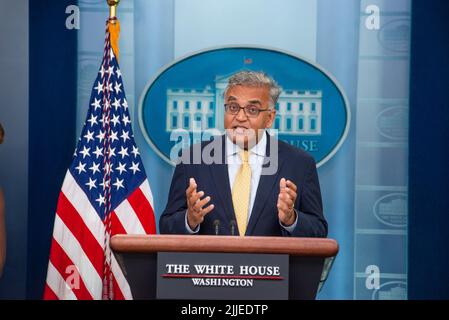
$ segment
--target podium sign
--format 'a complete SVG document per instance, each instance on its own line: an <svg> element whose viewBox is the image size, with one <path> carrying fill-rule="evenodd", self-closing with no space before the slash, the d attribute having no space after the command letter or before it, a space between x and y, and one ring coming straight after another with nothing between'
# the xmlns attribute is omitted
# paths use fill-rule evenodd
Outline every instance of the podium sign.
<svg viewBox="0 0 449 320"><path fill-rule="evenodd" d="M157 256L157 299L195 299L224 300L247 300L251 299L262 300L288 300L289 268L289 258L287 254L253 254L231 253L199 253L159 252Z"/></svg>

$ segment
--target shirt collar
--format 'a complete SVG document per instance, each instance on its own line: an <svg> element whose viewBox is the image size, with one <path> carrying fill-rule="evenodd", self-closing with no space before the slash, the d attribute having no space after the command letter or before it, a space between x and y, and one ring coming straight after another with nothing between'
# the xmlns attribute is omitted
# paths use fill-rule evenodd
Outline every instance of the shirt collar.
<svg viewBox="0 0 449 320"><path fill-rule="evenodd" d="M266 153L266 149L267 141L265 130L261 138L256 145L255 145L249 150L250 154L255 154L259 156L265 157ZM232 156L238 153L242 150L239 146L233 143L229 137L225 134L226 136L226 155L227 157Z"/></svg>

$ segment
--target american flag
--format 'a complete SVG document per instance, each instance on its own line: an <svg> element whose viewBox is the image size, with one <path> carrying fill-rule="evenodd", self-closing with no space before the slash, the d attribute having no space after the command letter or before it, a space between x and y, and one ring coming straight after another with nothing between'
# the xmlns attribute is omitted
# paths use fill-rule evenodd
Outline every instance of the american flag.
<svg viewBox="0 0 449 320"><path fill-rule="evenodd" d="M119 66L111 45L111 37L107 26L103 60L92 91L88 113L71 165L66 174L58 200L45 289L44 299L132 299L130 288L114 256L109 250L109 238L115 234L155 234L156 230L152 194L133 135L128 107Z"/></svg>

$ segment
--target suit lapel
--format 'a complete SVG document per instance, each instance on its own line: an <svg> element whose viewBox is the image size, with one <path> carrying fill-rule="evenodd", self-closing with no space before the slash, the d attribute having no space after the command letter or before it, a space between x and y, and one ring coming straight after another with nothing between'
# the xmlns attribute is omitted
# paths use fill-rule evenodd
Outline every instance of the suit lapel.
<svg viewBox="0 0 449 320"><path fill-rule="evenodd" d="M235 215L232 202L232 197L231 190L229 182L229 178L228 169L226 162L225 141L226 136L224 135L222 138L222 162L219 164L215 164L209 165L210 171L211 176L218 194L221 200L225 214L228 219L228 221L235 220Z"/></svg>
<svg viewBox="0 0 449 320"><path fill-rule="evenodd" d="M266 159L270 157L270 152L277 153L278 155L277 159L278 163L275 173L270 172L270 165L273 165L273 163L268 163L264 164L262 168L262 172L257 190L256 196L251 213L250 218L247 229L245 235L251 235L256 224L261 215L263 210L266 205L267 201L276 188L280 179L279 175L284 161L283 150L274 148L272 151L270 147L273 142L274 138L267 134L267 144ZM273 160L269 161L276 161L276 155ZM278 143L277 146L281 146Z"/></svg>

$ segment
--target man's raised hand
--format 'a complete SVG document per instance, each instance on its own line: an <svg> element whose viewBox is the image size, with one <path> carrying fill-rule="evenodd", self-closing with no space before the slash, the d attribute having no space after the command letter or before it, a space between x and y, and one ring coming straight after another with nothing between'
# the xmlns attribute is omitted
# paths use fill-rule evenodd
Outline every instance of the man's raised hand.
<svg viewBox="0 0 449 320"><path fill-rule="evenodd" d="M189 186L186 190L186 197L188 209L187 214L187 221L191 229L195 230L199 224L203 222L204 216L210 212L214 209L214 205L211 204L205 207L211 200L210 196L204 197L204 191L197 192L197 186L196 182L194 178L190 178L189 182Z"/></svg>

